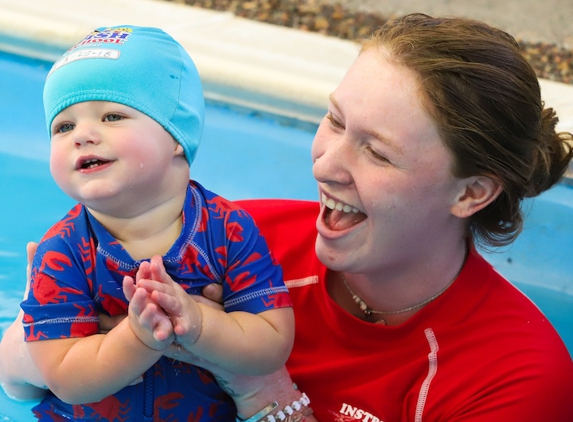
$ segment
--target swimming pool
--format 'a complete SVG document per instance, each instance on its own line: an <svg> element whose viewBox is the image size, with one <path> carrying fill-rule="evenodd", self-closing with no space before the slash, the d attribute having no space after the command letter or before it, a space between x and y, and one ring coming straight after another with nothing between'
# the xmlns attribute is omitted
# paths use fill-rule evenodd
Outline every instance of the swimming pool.
<svg viewBox="0 0 573 422"><path fill-rule="evenodd" d="M41 95L43 81L50 65L46 62L0 53L0 182L4 195L0 212L0 334L16 316L24 285L25 245L28 240L38 240L47 228L63 215L72 203L53 182L48 169L49 146L43 118ZM313 135L312 131L279 124L273 119L211 103L207 108L204 140L192 169L192 176L209 188L231 199L259 197L274 197L308 199L316 199L316 187L311 174L310 147ZM510 248L485 255L498 269L534 300L556 327L573 354L573 261L569 256L573 243L573 187L561 184L534 201L526 202L528 216L524 232ZM0 421L32 422L30 404L15 403L0 392Z"/></svg>

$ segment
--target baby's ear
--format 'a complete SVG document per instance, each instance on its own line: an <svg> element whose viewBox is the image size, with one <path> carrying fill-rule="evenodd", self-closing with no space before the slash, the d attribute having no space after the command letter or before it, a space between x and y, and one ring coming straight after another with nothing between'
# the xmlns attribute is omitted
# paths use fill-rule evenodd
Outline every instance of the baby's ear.
<svg viewBox="0 0 573 422"><path fill-rule="evenodd" d="M183 148L180 143L175 142L175 146L174 156L184 156L185 154L185 152Z"/></svg>
<svg viewBox="0 0 573 422"><path fill-rule="evenodd" d="M451 208L452 214L458 217L463 218L469 217L487 206L496 199L503 190L501 185L498 180L492 177L484 176L474 176L462 180L461 188Z"/></svg>

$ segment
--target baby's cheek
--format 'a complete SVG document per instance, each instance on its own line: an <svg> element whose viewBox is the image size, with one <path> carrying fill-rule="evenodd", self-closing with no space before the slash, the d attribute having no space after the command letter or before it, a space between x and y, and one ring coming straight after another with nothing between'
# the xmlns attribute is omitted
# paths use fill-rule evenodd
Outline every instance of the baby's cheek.
<svg viewBox="0 0 573 422"><path fill-rule="evenodd" d="M52 176L54 180L62 190L66 191L67 185L68 187L71 168L70 166L69 159L70 158L66 159L66 155L60 150L57 148L52 147L50 157L50 171Z"/></svg>

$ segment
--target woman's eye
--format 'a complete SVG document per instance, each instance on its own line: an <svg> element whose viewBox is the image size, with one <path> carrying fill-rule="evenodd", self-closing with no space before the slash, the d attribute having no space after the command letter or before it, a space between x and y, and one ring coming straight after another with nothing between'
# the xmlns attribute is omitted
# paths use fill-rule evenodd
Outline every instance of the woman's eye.
<svg viewBox="0 0 573 422"><path fill-rule="evenodd" d="M368 147L368 150L373 157L377 160L385 162L389 162L389 160L384 156L379 153L371 147Z"/></svg>
<svg viewBox="0 0 573 422"><path fill-rule="evenodd" d="M332 114L331 112L327 113L326 117L330 122L332 126L336 128L343 129L344 127Z"/></svg>
<svg viewBox="0 0 573 422"><path fill-rule="evenodd" d="M122 118L122 116L118 114L108 114L104 117L104 121L112 122L121 120Z"/></svg>
<svg viewBox="0 0 573 422"><path fill-rule="evenodd" d="M70 123L64 123L57 126L55 132L58 133L63 133L68 132L74 129L74 124Z"/></svg>

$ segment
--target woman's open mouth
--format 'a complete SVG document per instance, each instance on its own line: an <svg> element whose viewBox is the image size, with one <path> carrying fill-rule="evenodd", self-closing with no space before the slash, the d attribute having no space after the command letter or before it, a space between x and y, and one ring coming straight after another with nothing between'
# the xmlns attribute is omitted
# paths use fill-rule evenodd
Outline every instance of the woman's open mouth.
<svg viewBox="0 0 573 422"><path fill-rule="evenodd" d="M323 212L323 222L330 230L337 231L345 230L353 226L358 224L366 219L367 215L351 205L336 201L322 192L321 197L321 203L325 206Z"/></svg>

